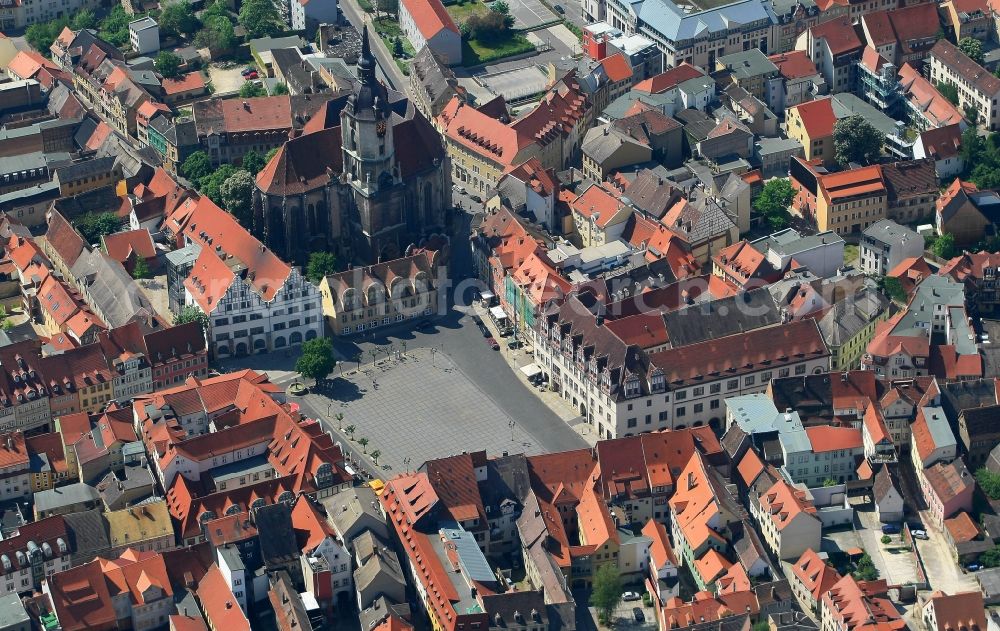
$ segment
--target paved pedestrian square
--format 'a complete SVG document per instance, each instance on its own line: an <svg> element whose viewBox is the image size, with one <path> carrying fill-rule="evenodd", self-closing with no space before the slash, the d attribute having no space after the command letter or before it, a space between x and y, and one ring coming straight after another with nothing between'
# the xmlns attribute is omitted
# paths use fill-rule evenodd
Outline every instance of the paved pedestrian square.
<svg viewBox="0 0 1000 631"><path fill-rule="evenodd" d="M336 377L328 396L316 394L306 395L310 405L323 418L329 410L330 428L339 429L334 417L338 412L344 415L343 426L356 426L353 439L368 438L368 453L376 449L382 452L378 464L390 466L387 477L407 469L404 459L409 458L408 468L413 470L427 460L485 448L490 455L500 455L503 451L533 455L544 451L541 445L515 422L512 430L510 424L512 419L489 397L458 369L449 357L437 351L432 358L429 348L407 351L402 359L388 359L383 355L373 371L370 355L360 371Z"/></svg>

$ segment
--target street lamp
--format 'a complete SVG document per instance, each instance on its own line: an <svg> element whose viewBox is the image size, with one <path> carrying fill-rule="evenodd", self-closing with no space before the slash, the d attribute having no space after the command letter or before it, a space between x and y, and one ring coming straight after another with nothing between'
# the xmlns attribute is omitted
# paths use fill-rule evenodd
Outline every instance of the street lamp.
<svg viewBox="0 0 1000 631"><path fill-rule="evenodd" d="M403 460L404 467L407 472L409 472L409 466L411 462L411 458L406 456Z"/></svg>
<svg viewBox="0 0 1000 631"><path fill-rule="evenodd" d="M513 443L514 439L514 429L516 424L514 420L510 420L508 424L509 427L511 431L511 440Z"/></svg>

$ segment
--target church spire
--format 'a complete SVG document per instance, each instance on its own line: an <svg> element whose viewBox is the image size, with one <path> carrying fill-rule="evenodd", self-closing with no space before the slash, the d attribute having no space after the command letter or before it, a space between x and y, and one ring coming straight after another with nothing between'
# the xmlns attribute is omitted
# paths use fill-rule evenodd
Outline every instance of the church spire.
<svg viewBox="0 0 1000 631"><path fill-rule="evenodd" d="M367 23L363 26L362 45L362 49L358 64L358 76L362 84L371 86L376 84L375 69L375 61L372 55L369 42L368 27Z"/></svg>

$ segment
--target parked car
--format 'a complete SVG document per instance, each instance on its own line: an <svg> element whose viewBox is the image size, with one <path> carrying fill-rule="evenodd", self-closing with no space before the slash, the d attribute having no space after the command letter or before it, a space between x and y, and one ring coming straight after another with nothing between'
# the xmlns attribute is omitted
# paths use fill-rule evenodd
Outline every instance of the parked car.
<svg viewBox="0 0 1000 631"><path fill-rule="evenodd" d="M251 71L251 72L244 75L243 76L245 80L250 81L257 80L258 78L258 73L255 71Z"/></svg>
<svg viewBox="0 0 1000 631"><path fill-rule="evenodd" d="M881 529L884 534L897 534L901 531L898 524L884 524Z"/></svg>
<svg viewBox="0 0 1000 631"><path fill-rule="evenodd" d="M969 564L966 569L973 572L974 572L979 570L983 568L980 565L976 564Z"/></svg>
<svg viewBox="0 0 1000 631"><path fill-rule="evenodd" d="M482 202L482 198L475 194L473 194L469 196L472 201L476 203L480 203Z"/></svg>
<svg viewBox="0 0 1000 631"><path fill-rule="evenodd" d="M492 337L487 337L486 340L488 344L493 350L498 351L500 350L500 346L498 342Z"/></svg>
<svg viewBox="0 0 1000 631"><path fill-rule="evenodd" d="M642 609L638 607L634 607L632 610L633 618L636 623L641 623L645 621L644 613Z"/></svg>
<svg viewBox="0 0 1000 631"><path fill-rule="evenodd" d="M926 531L917 529L918 530L912 530L911 533L912 537L917 539L928 540L929 538Z"/></svg>
<svg viewBox="0 0 1000 631"><path fill-rule="evenodd" d="M627 602L632 601L636 601L641 599L641 597L638 593L631 591L625 591L622 596L622 600Z"/></svg>
<svg viewBox="0 0 1000 631"><path fill-rule="evenodd" d="M420 321L417 326L418 330L424 331L428 330L432 328L432 323L428 320L425 319Z"/></svg>
<svg viewBox="0 0 1000 631"><path fill-rule="evenodd" d="M245 76L253 72L256 72L256 69L252 67L245 67L241 72L241 76Z"/></svg>
<svg viewBox="0 0 1000 631"><path fill-rule="evenodd" d="M524 346L522 341L516 339L512 339L507 342L507 347L512 350L520 348Z"/></svg>
<svg viewBox="0 0 1000 631"><path fill-rule="evenodd" d="M561 6L563 5L556 4L554 6L553 4L553 9L560 14L565 14L565 9Z"/></svg>

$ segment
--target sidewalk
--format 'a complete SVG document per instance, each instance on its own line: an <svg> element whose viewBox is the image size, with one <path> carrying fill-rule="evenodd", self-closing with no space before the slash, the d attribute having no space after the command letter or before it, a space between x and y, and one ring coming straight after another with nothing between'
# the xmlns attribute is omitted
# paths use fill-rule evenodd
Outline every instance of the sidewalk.
<svg viewBox="0 0 1000 631"><path fill-rule="evenodd" d="M512 350L507 347L507 343L512 337L504 338L500 336L498 328L489 315L488 310L477 301L472 305L472 311L485 325L493 337L500 345L500 353L520 381L554 413L571 427L578 434L592 446L600 439L594 429L582 419L577 410L563 400L558 393L549 390L547 386L542 389L530 382L526 376L520 369L535 362L535 355L527 353L530 345L526 342L522 348Z"/></svg>

